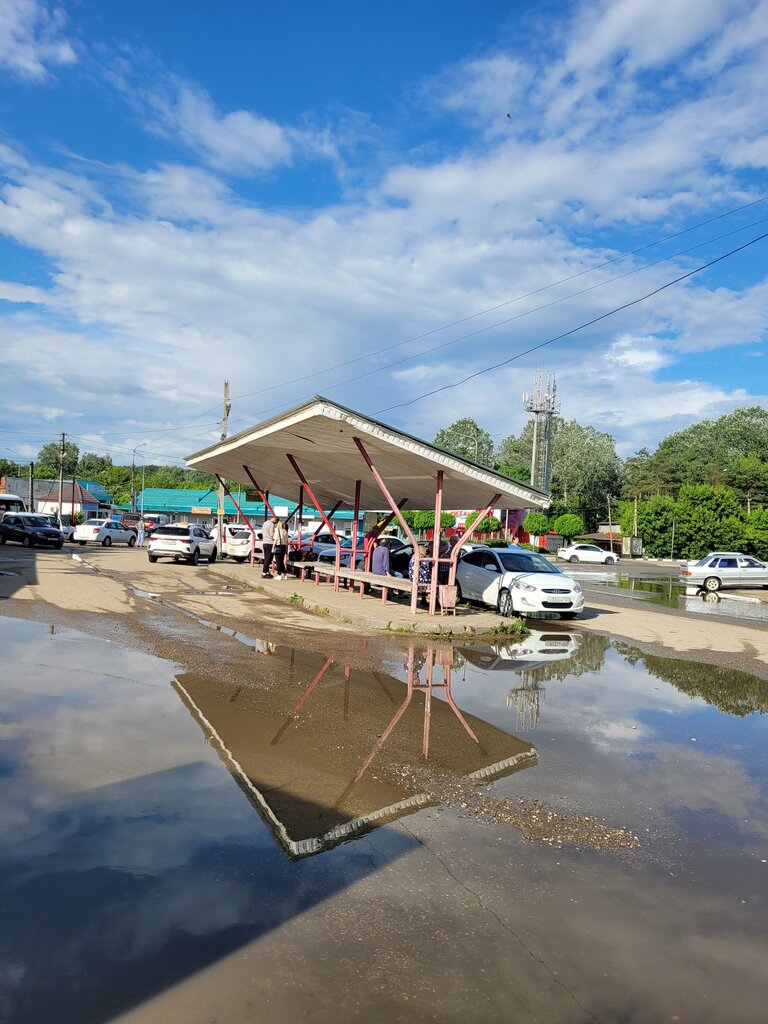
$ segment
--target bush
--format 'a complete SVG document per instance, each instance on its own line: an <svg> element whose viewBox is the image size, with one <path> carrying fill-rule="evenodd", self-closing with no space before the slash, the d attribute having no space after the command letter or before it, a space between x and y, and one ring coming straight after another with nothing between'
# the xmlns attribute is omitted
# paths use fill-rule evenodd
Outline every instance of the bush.
<svg viewBox="0 0 768 1024"><path fill-rule="evenodd" d="M522 549L546 554L549 553L547 547L536 546L526 542L519 545Z"/></svg>
<svg viewBox="0 0 768 1024"><path fill-rule="evenodd" d="M540 512L531 512L524 519L522 525L524 530L530 535L538 536L547 533L549 529L549 521L546 515Z"/></svg>
<svg viewBox="0 0 768 1024"><path fill-rule="evenodd" d="M581 517L573 513L565 513L557 518L552 525L554 532L569 540L579 535L584 533L584 523Z"/></svg>
<svg viewBox="0 0 768 1024"><path fill-rule="evenodd" d="M480 534L498 532L501 528L501 521L495 517L487 516L480 523L475 532ZM466 527L468 528L474 524L478 516L478 512L473 512L466 517Z"/></svg>
<svg viewBox="0 0 768 1024"><path fill-rule="evenodd" d="M485 542L487 546L497 548L505 548L509 546L509 542L500 538L490 538Z"/></svg>

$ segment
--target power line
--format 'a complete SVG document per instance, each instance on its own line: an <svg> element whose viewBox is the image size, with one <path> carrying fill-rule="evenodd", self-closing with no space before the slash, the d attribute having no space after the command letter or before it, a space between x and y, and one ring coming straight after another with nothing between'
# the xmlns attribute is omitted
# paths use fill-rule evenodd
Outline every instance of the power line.
<svg viewBox="0 0 768 1024"><path fill-rule="evenodd" d="M676 284L701 272L767 238L768 231L736 248L690 271L675 278L653 290L554 337L524 350L509 358L470 374L458 381L429 391L411 400L378 410L374 415L409 406L441 392L456 388L481 375L509 364L526 355L550 345L646 300Z"/></svg>

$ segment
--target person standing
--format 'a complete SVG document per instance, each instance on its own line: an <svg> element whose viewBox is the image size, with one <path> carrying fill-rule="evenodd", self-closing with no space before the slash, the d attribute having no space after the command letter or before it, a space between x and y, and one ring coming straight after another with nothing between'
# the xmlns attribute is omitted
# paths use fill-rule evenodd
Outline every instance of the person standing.
<svg viewBox="0 0 768 1024"><path fill-rule="evenodd" d="M263 543L263 559L262 578L270 579L273 578L270 570L272 562L274 545L275 531L277 520L277 515L272 515L269 519L265 520L262 527Z"/></svg>
<svg viewBox="0 0 768 1024"><path fill-rule="evenodd" d="M277 574L276 578L282 580L287 579L287 571L286 561L287 557L289 536L285 520L280 520L275 524L274 539L274 546L273 550Z"/></svg>
<svg viewBox="0 0 768 1024"><path fill-rule="evenodd" d="M145 525L143 519L140 519L137 524L137 545L140 549L144 547L145 535Z"/></svg>

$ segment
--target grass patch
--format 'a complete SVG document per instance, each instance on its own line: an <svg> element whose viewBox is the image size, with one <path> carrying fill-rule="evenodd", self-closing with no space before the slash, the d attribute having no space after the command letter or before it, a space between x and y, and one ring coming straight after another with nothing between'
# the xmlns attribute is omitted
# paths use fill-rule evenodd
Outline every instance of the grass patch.
<svg viewBox="0 0 768 1024"><path fill-rule="evenodd" d="M304 597L294 592L291 595L289 599L290 603L297 606L304 606Z"/></svg>
<svg viewBox="0 0 768 1024"><path fill-rule="evenodd" d="M503 621L485 632L490 635L518 638L522 639L531 633L523 619L517 619L510 621Z"/></svg>

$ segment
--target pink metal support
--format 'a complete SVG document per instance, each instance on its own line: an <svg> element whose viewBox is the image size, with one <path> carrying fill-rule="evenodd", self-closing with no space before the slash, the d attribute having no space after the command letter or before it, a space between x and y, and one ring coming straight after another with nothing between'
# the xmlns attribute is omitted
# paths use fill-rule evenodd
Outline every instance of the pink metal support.
<svg viewBox="0 0 768 1024"><path fill-rule="evenodd" d="M389 525L395 517L395 512L390 512L386 519L372 529L369 536L365 538L365 571L369 572L370 568L373 546L373 542ZM407 502L408 498L403 498L397 506L401 511Z"/></svg>
<svg viewBox="0 0 768 1024"><path fill-rule="evenodd" d="M423 734L423 747L422 752L424 761L428 761L429 749L429 742L431 719L431 705L433 682L433 677L435 657L433 648L428 648L427 657L426 683Z"/></svg>
<svg viewBox="0 0 768 1024"><path fill-rule="evenodd" d="M303 520L304 492L303 484L301 485L299 489L299 498L297 530L297 537L298 545L297 549L300 553L301 549Z"/></svg>
<svg viewBox="0 0 768 1024"><path fill-rule="evenodd" d="M433 533L432 558L432 567L429 600L429 614L433 616L436 612L437 600L437 591L439 575L439 568L441 525L444 470L438 470L436 477L435 511Z"/></svg>
<svg viewBox="0 0 768 1024"><path fill-rule="evenodd" d="M292 713L271 741L269 745L276 745L280 740L285 732L293 721L297 719L301 711L303 705L312 693L318 684L334 662L334 658L329 657L319 671L302 696L296 704Z"/></svg>
<svg viewBox="0 0 768 1024"><path fill-rule="evenodd" d="M334 580L334 590L338 592L339 586L340 550L340 540L330 520L318 502L303 473L293 455L286 453L287 458L291 464L305 490L334 539L336 547L336 554ZM335 508L338 508L341 502L338 502Z"/></svg>
<svg viewBox="0 0 768 1024"><path fill-rule="evenodd" d="M246 518L237 502L222 478L218 474L214 474L227 495L229 496L236 508L240 517L251 532L252 536L252 541L250 559L250 563L251 569L254 565L256 538L255 530L249 520ZM223 551L224 537L219 537L219 542ZM225 533L226 528L222 521L222 533Z"/></svg>
<svg viewBox="0 0 768 1024"><path fill-rule="evenodd" d="M393 513L397 518L404 532L413 545L414 553L413 587L411 601L411 612L415 615L418 601L418 588L419 556L418 543L410 529L382 478L372 461L362 442L359 438L355 437L353 439L382 493L388 502Z"/></svg>
<svg viewBox="0 0 768 1024"><path fill-rule="evenodd" d="M350 569L354 570L357 568L356 561L358 537L358 528L360 508L361 480L356 480L355 485L352 539L351 552Z"/></svg>
<svg viewBox="0 0 768 1024"><path fill-rule="evenodd" d="M479 525L483 518L491 514L501 496L500 493L496 493L484 510L478 510L478 515L473 523L462 535L451 553L449 579L449 584L454 586L455 582L456 570L460 549L471 537Z"/></svg>
<svg viewBox="0 0 768 1024"><path fill-rule="evenodd" d="M265 507L265 518L267 518L266 514L267 510L271 515L275 515L274 510L269 502L269 491L263 491L255 479L251 471L247 465L243 465L243 468L246 473L259 494Z"/></svg>

